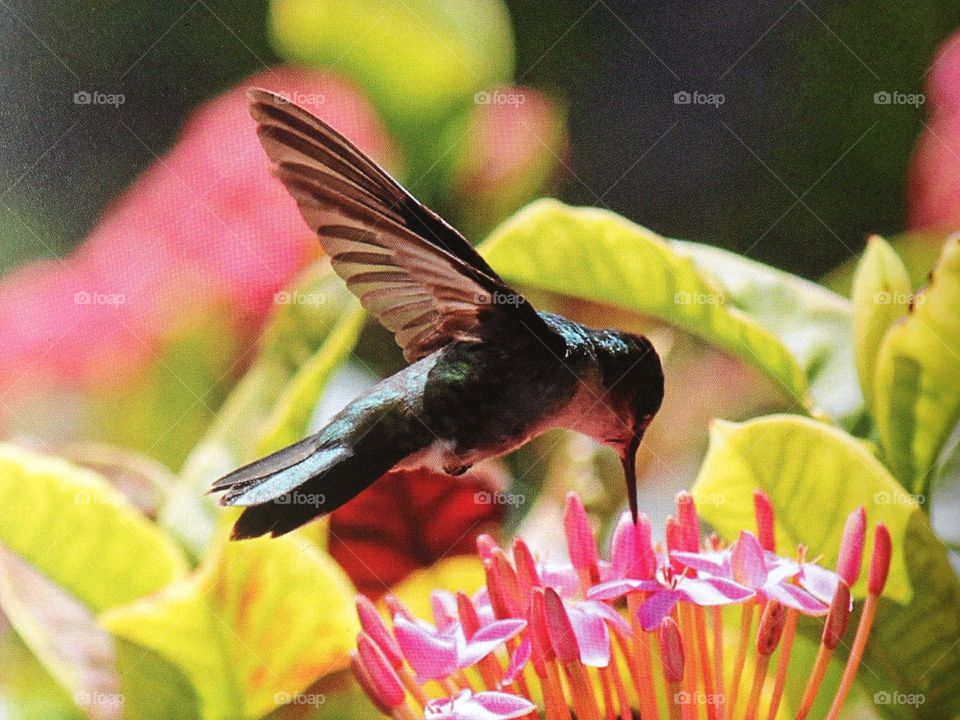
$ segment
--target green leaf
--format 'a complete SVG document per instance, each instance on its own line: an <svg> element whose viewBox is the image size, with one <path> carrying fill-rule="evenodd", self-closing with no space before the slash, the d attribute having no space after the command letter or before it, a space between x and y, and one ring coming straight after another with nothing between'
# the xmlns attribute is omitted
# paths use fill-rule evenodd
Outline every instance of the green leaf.
<svg viewBox="0 0 960 720"><path fill-rule="evenodd" d="M178 548L167 535L137 512L122 495L97 474L62 460L37 454L8 444L0 444L0 542L93 610L98 611L142 597L158 590L182 574L187 566Z"/></svg>
<svg viewBox="0 0 960 720"><path fill-rule="evenodd" d="M858 388L853 352L852 309L850 302L832 291L802 278L722 249L693 242L674 240L671 245L693 258L699 270L722 285L731 305L739 309L776 336L788 349L804 370L815 405L846 426L855 426L863 416L863 398Z"/></svg>
<svg viewBox="0 0 960 720"><path fill-rule="evenodd" d="M321 391L334 371L355 345L367 317L358 305L353 309L347 311L332 330L321 347L293 377L284 389L264 423L257 448L257 455L265 455L280 449L303 438L307 434L310 418L315 408Z"/></svg>
<svg viewBox="0 0 960 720"><path fill-rule="evenodd" d="M96 624L94 615L78 601L49 581L10 551L0 548L0 607L15 629L47 670L92 720L118 720L123 715L123 695L120 691L120 678L116 670L114 649L109 634Z"/></svg>
<svg viewBox="0 0 960 720"><path fill-rule="evenodd" d="M325 262L309 268L290 288L277 294L277 309L264 332L258 356L224 403L205 436L190 454L167 504L162 509L159 519L199 555L210 541L219 511L216 500L206 493L212 482L226 473L283 444L285 439L296 440L304 435L310 415L331 374L344 360L354 345L363 317L356 300Z"/></svg>
<svg viewBox="0 0 960 720"><path fill-rule="evenodd" d="M852 288L854 339L859 380L867 405L874 409L873 394L877 356L884 336L893 323L908 312L912 289L907 271L895 250L884 240L878 236L872 236L855 272Z"/></svg>
<svg viewBox="0 0 960 720"><path fill-rule="evenodd" d="M303 63L333 67L351 76L372 95L380 111L400 132L413 133L448 116L454 108L468 106L476 92L508 82L513 75L514 55L512 29L508 11L501 0L406 0L401 3L385 3L378 0L273 0L270 5L269 24L274 46L284 58Z"/></svg>
<svg viewBox="0 0 960 720"><path fill-rule="evenodd" d="M84 720L84 715L76 706L72 699L49 675L48 671L41 665L32 652L12 630L0 627L0 704L4 720ZM0 618L0 626L4 625Z"/></svg>
<svg viewBox="0 0 960 720"><path fill-rule="evenodd" d="M710 447L693 490L701 515L730 541L743 529L755 528L752 493L757 487L769 494L776 511L777 545L785 554L803 542L825 567L835 567L844 520L857 506L865 506L871 526L882 520L890 530L894 549L889 577L859 680L875 692L924 693L923 717L950 718L960 699L960 687L954 681L960 671L960 585L942 544L936 539L922 510L862 443L830 425L799 416L777 415L738 424L717 422L712 430ZM912 717L910 707L877 705L877 709L894 717ZM866 572L853 590L856 597L864 596ZM864 555L869 559L872 536Z"/></svg>
<svg viewBox="0 0 960 720"><path fill-rule="evenodd" d="M485 257L506 280L528 287L613 305L657 317L705 339L768 374L802 413L810 410L810 400L803 369L780 340L740 310L729 305L722 288L697 269L692 258L653 233L611 212L590 208L573 208L553 200L540 200L528 206L498 228L480 248Z"/></svg>
<svg viewBox="0 0 960 720"><path fill-rule="evenodd" d="M359 627L353 610L353 587L339 566L316 547L293 536L238 542L223 542L192 577L175 584L157 595L108 612L100 620L115 635L157 652L181 669L193 684L200 699L203 719L257 718L301 692L321 676L345 667Z"/></svg>
<svg viewBox="0 0 960 720"><path fill-rule="evenodd" d="M933 273L928 287L916 295L909 314L889 329L880 347L876 368L875 391L876 419L887 462L897 477L916 494L928 494L932 471L938 456L960 419L960 238L956 238L945 246L939 262Z"/></svg>

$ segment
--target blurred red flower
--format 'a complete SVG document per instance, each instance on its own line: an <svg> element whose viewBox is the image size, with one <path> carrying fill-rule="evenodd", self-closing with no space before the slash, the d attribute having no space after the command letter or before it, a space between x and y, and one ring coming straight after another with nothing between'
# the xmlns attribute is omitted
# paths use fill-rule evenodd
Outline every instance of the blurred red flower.
<svg viewBox="0 0 960 720"><path fill-rule="evenodd" d="M0 431L23 433L47 439L68 439L80 431L89 402L134 405L130 384L151 386L154 397L165 397L154 376L168 360L172 345L192 331L192 366L202 368L193 395L206 393L205 381L234 371L271 306L274 294L319 251L287 191L269 174L269 164L256 139L255 124L247 113L245 91L256 85L280 92L327 120L375 158L389 165L396 155L372 107L359 89L335 74L281 66L252 77L200 107L190 117L171 150L157 160L110 208L82 245L67 259L32 263L9 274L0 284L0 395L4 400ZM163 434L185 408L166 408L137 432ZM54 429L47 420L23 420L38 397L43 397L43 414L56 417ZM99 433L96 419L81 430L84 435L112 439L110 430ZM75 412L61 414L51 396L72 398L61 405ZM161 382L176 388L179 377L164 377Z"/></svg>
<svg viewBox="0 0 960 720"><path fill-rule="evenodd" d="M476 537L504 518L504 505L497 501L496 487L502 484L502 478L496 478L488 467L480 467L459 478L422 469L388 473L356 498L331 514L329 528L329 552L347 572L360 592L375 600L415 570L428 567L446 557L476 554Z"/></svg>
<svg viewBox="0 0 960 720"><path fill-rule="evenodd" d="M960 228L960 33L956 33L941 46L932 63L926 85L926 103L930 117L917 145L910 170L908 195L909 203L909 225L911 229L941 229L950 230Z"/></svg>

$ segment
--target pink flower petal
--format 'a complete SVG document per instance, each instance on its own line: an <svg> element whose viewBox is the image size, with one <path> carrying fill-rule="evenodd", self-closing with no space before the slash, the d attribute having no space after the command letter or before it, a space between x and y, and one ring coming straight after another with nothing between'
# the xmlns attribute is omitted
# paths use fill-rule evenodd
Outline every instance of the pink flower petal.
<svg viewBox="0 0 960 720"><path fill-rule="evenodd" d="M505 643L520 634L527 627L527 622L522 619L506 619L493 622L477 631L467 642L465 646L458 655L457 664L461 670L475 664Z"/></svg>
<svg viewBox="0 0 960 720"><path fill-rule="evenodd" d="M611 651L609 631L605 622L601 617L578 604L568 607L568 616L575 635L580 652L580 659L583 664L594 667L607 667L610 662Z"/></svg>
<svg viewBox="0 0 960 720"><path fill-rule="evenodd" d="M579 593L580 581L574 569L569 564L540 564L539 571L543 587L550 587L556 590L561 597L574 597Z"/></svg>
<svg viewBox="0 0 960 720"><path fill-rule="evenodd" d="M431 606L435 624L441 633L448 633L456 630L459 626L459 622L457 605L457 601L454 595L446 591L438 590L434 590L431 594Z"/></svg>
<svg viewBox="0 0 960 720"><path fill-rule="evenodd" d="M850 514L845 524L840 546L837 567L837 573L850 587L856 583L860 573L866 534L866 516L865 509L861 506Z"/></svg>
<svg viewBox="0 0 960 720"><path fill-rule="evenodd" d="M391 708L396 707L404 702L405 692L400 680L380 647L365 633L361 632L358 637L358 655L360 663L361 679L368 681L378 704Z"/></svg>
<svg viewBox="0 0 960 720"><path fill-rule="evenodd" d="M777 600L784 606L795 609L806 615L813 616L821 616L826 614L829 607L801 587L788 583L767 585L762 592L770 599Z"/></svg>
<svg viewBox="0 0 960 720"><path fill-rule="evenodd" d="M570 617L560 596L552 588L547 588L544 593L544 614L550 643L559 660L563 662L571 662L580 660L580 650Z"/></svg>
<svg viewBox="0 0 960 720"><path fill-rule="evenodd" d="M610 600L615 599L634 591L644 591L648 592L660 590L662 586L654 580L643 580L621 579L619 580L614 580L594 586L587 593L588 599L595 600Z"/></svg>
<svg viewBox="0 0 960 720"><path fill-rule="evenodd" d="M761 587L767 580L767 571L764 556L764 551L760 543L752 533L743 531L734 545L730 557L732 580L744 586L755 589Z"/></svg>
<svg viewBox="0 0 960 720"><path fill-rule="evenodd" d="M530 658L532 653L532 643L531 636L527 634L511 655L510 661L508 666L501 681L501 685L505 687L513 683L523 670Z"/></svg>
<svg viewBox="0 0 960 720"><path fill-rule="evenodd" d="M678 590L686 600L700 606L716 606L741 602L754 596L755 592L749 588L740 585L732 581L722 578L712 577L708 578L686 578L681 581Z"/></svg>
<svg viewBox="0 0 960 720"><path fill-rule="evenodd" d="M644 631L651 631L658 627L663 619L670 613L676 603L684 598L684 594L675 590L662 589L644 602L640 607L637 614Z"/></svg>
<svg viewBox="0 0 960 720"><path fill-rule="evenodd" d="M571 563L575 569L590 569L597 566L599 557L594 534L584 507L578 495L571 491L567 496L563 521Z"/></svg>
<svg viewBox="0 0 960 720"><path fill-rule="evenodd" d="M591 600L585 600L578 603L580 608L601 618L614 628L615 632L625 635L631 635L631 630L630 625L624 617L609 605L603 602Z"/></svg>
<svg viewBox="0 0 960 720"><path fill-rule="evenodd" d="M824 603L829 605L835 593L840 578L837 574L818 565L810 563L803 563L801 572L797 577L798 584Z"/></svg>
<svg viewBox="0 0 960 720"><path fill-rule="evenodd" d="M397 640L407 660L413 668L420 682L445 678L457 670L456 636L444 636L431 631L422 625L399 616L395 619L394 632Z"/></svg>
<svg viewBox="0 0 960 720"><path fill-rule="evenodd" d="M522 697L502 692L483 692L475 694L465 689L458 697L431 701L425 708L425 717L429 720L509 720L527 715L537 708L534 704Z"/></svg>
<svg viewBox="0 0 960 720"><path fill-rule="evenodd" d="M398 668L402 665L401 651L394 637L387 628L375 606L369 599L362 595L358 595L356 599L356 606L362 629L379 647L393 667Z"/></svg>
<svg viewBox="0 0 960 720"><path fill-rule="evenodd" d="M677 551L671 553L671 559L678 561L685 566L700 571L719 576L725 576L729 574L727 566L725 562L729 555L728 553L716 552L693 552Z"/></svg>

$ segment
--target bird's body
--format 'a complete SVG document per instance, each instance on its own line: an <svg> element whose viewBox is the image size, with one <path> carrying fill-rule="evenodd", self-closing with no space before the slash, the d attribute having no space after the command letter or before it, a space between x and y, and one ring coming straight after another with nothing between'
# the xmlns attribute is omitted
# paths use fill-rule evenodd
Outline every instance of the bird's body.
<svg viewBox="0 0 960 720"><path fill-rule="evenodd" d="M316 229L337 270L371 313L394 332L411 364L348 405L315 435L229 474L214 485L224 504L247 506L233 531L236 538L285 533L345 503L391 469L427 466L458 475L480 460L510 452L546 430L557 427L573 429L617 448L624 460L634 513L633 457L641 435L657 410L663 393L663 377L657 353L646 338L612 330L593 330L559 316L536 311L505 284L456 231L406 193L376 165L319 120L263 91L253 91L251 98L262 141L308 222Z"/></svg>

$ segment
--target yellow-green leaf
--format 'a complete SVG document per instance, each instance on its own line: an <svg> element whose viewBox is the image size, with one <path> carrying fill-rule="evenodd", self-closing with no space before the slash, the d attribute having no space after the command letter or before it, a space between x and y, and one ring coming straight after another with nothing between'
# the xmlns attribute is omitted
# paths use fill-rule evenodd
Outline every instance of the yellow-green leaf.
<svg viewBox="0 0 960 720"><path fill-rule="evenodd" d="M320 677L345 666L358 629L353 604L354 589L340 567L316 547L291 535L281 538L222 543L194 575L151 597L111 611L102 616L101 623L115 635L153 650L180 668L196 688L205 720L257 718L303 690Z"/></svg>
<svg viewBox="0 0 960 720"><path fill-rule="evenodd" d="M874 409L873 394L877 355L885 334L893 323L908 312L912 290L907 270L896 251L884 240L878 236L872 236L859 262L853 280L852 299L854 307L853 318L855 351L859 380L868 407Z"/></svg>
<svg viewBox="0 0 960 720"><path fill-rule="evenodd" d="M960 418L960 238L954 238L945 247L928 287L916 296L909 314L891 327L882 341L876 366L875 393L876 420L888 464L900 480L915 493L928 494L932 470L940 452Z"/></svg>
<svg viewBox="0 0 960 720"><path fill-rule="evenodd" d="M883 520L895 539L904 537L910 516L920 508L861 441L823 422L792 415L771 415L739 424L715 420L710 432L710 446L694 487L694 495L700 499L701 514L726 537L735 538L741 529L755 529L752 491L758 488L767 492L777 509L777 545L789 555L801 542L807 546L811 557L821 557L826 567L835 567L845 518L860 505L867 508L870 524ZM885 595L901 602L908 602L914 592L907 575L903 544L895 545ZM866 580L864 576L854 589L854 594L865 594Z"/></svg>
<svg viewBox="0 0 960 720"><path fill-rule="evenodd" d="M34 453L9 444L0 444L0 542L96 612L155 592L185 572L186 564L179 549L163 530L149 522L117 491L95 472L75 466L63 460Z"/></svg>
<svg viewBox="0 0 960 720"><path fill-rule="evenodd" d="M572 208L554 200L542 200L529 205L499 227L480 247L485 258L508 281L528 287L613 305L657 317L705 339L765 372L775 381L799 410L806 412L810 409L807 381L802 367L778 338L728 302L723 289L698 270L690 256L676 250L661 237L608 211L591 208Z"/></svg>
<svg viewBox="0 0 960 720"><path fill-rule="evenodd" d="M119 720L123 715L123 698L113 645L109 634L97 625L93 613L10 551L0 548L0 608L42 664L92 720Z"/></svg>
<svg viewBox="0 0 960 720"><path fill-rule="evenodd" d="M512 29L508 12L501 0L405 0L399 3L386 3L379 0L273 0L270 5L269 25L275 47L286 58L303 63L335 67L356 79L373 97L380 111L401 131L412 132L449 114L454 107L468 105L476 92L502 84L512 78L514 58Z"/></svg>
<svg viewBox="0 0 960 720"><path fill-rule="evenodd" d="M266 453L266 447L300 439L306 430L307 421L330 376L352 349L362 322L359 304L325 261L311 267L287 290L276 293L277 308L262 336L259 355L224 403L202 441L191 452L167 503L161 510L160 520L199 555L210 541L219 511L215 498L205 495L211 483L221 476Z"/></svg>
<svg viewBox="0 0 960 720"><path fill-rule="evenodd" d="M951 718L960 700L960 686L954 681L960 671L960 586L945 549L931 529L925 513L860 441L827 424L798 416L782 415L759 418L740 424L717 422L712 430L710 447L693 491L701 514L725 539L734 539L741 529L756 529L751 492L758 487L767 493L775 506L777 549L788 555L801 542L808 546L808 555L827 567L835 567L844 521L857 506L865 506L870 527L881 521L889 528L894 545L890 574L859 678L873 692L924 694L923 717ZM872 532L865 551L865 567L854 590L855 597L863 597L872 543ZM902 706L876 707L888 717L914 717Z"/></svg>
<svg viewBox="0 0 960 720"><path fill-rule="evenodd" d="M701 272L721 283L731 305L741 310L780 340L804 370L815 406L843 425L855 427L862 423L864 401L857 381L853 347L852 306L847 299L816 283L718 247L688 241L672 240L670 244L680 252L691 255Z"/></svg>
<svg viewBox="0 0 960 720"><path fill-rule="evenodd" d="M321 347L293 377L284 389L264 423L257 446L257 455L265 455L302 439L307 432L310 419L315 408L321 391L334 371L355 345L366 318L358 303L354 309L347 310L332 330Z"/></svg>

